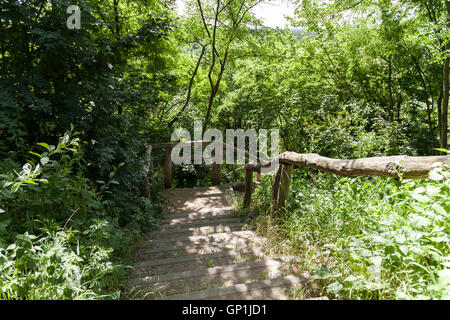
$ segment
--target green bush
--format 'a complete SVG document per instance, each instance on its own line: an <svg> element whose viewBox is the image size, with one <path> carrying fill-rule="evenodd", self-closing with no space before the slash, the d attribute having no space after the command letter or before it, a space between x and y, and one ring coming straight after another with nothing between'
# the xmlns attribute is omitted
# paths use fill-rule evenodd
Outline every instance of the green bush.
<svg viewBox="0 0 450 320"><path fill-rule="evenodd" d="M40 143L44 153L31 153L35 158L29 161L20 169L10 161L1 162L0 167L3 173L0 178L0 299L86 299L119 298L120 281L126 278L128 267L126 260L130 246L139 234L138 230L134 231L120 227L120 211L114 210L114 204L109 198L110 188L118 183L114 178L121 165L112 172L108 181L97 181L98 189L84 176L85 168L80 139L71 137L73 132L67 132L59 141L57 146ZM145 229L156 224L156 213L160 210L159 206L142 199L138 202L133 204L129 219Z"/></svg>

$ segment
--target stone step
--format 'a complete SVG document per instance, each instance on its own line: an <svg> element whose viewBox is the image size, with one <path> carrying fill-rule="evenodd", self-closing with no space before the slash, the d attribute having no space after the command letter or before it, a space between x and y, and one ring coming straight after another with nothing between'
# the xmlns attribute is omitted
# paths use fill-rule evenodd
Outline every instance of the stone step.
<svg viewBox="0 0 450 320"><path fill-rule="evenodd" d="M190 270L182 272L178 272L159 275L134 278L130 280L131 287L135 289L138 287L142 290L146 289L152 292L157 292L162 297L169 295L191 291L197 291L209 288L219 288L260 279L271 279L282 275L283 271L281 262L270 259L249 263L248 262L230 265L204 269Z"/></svg>
<svg viewBox="0 0 450 320"><path fill-rule="evenodd" d="M250 244L255 236L252 231L232 231L234 232L222 233L218 233L207 235L192 236L176 237L165 239L156 239L148 240L141 245L146 247L150 246L154 247L175 246L180 246L190 244L196 244L217 243L215 244L232 243L240 240L245 241Z"/></svg>
<svg viewBox="0 0 450 320"><path fill-rule="evenodd" d="M283 277L253 281L254 282L241 283L221 288L214 288L193 292L178 294L165 297L168 300L261 300L265 299L276 300L287 300L288 296L286 295L285 290L303 286L307 279L303 276L297 276L289 275Z"/></svg>
<svg viewBox="0 0 450 320"><path fill-rule="evenodd" d="M138 262L134 264L134 274L139 275L147 275L147 276L167 273L180 272L195 269L205 269L214 267L240 263L256 261L262 259L263 255L263 251L259 249L250 249L246 248L241 250L235 250L235 249L203 254L189 255L177 257L173 257L162 259L149 260Z"/></svg>

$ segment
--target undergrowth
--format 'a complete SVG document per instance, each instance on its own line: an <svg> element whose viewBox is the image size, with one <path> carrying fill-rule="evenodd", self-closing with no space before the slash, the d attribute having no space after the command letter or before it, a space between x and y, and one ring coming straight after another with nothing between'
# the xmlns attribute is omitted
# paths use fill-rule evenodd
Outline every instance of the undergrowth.
<svg viewBox="0 0 450 320"><path fill-rule="evenodd" d="M277 250L285 254L294 254L298 256L302 268L310 272L313 283L321 288L321 293L339 299L450 299L450 257L449 253L450 209L450 173L437 166L431 172L428 180L398 180L386 178L342 178L319 172L314 180L308 179L305 171L295 169L285 210L275 219L270 218L269 211L270 206L271 176L264 176L255 192L253 210L257 213L253 220L257 228L271 239Z"/></svg>
<svg viewBox="0 0 450 320"><path fill-rule="evenodd" d="M140 197L137 203L128 204L130 219L138 228L123 227L119 222L120 217L110 190L111 186L119 184L114 178L123 165L121 164L110 173L108 181L97 181L95 185L85 176L85 165L80 140L70 131L60 138L57 146L39 143L42 153L30 152L30 160L21 167L10 160L0 161L0 246L0 299L116 299L120 297L120 289L128 274L130 246L139 238L141 229L146 229L156 225L160 206Z"/></svg>

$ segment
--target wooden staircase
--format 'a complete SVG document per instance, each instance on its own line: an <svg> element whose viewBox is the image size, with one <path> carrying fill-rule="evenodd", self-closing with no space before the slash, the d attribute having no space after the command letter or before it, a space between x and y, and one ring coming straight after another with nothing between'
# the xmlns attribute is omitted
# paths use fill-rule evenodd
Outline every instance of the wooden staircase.
<svg viewBox="0 0 450 320"><path fill-rule="evenodd" d="M303 287L308 278L308 274L294 274L290 269L289 259L281 257L276 258L268 256L264 249L265 239L248 230L246 226L236 214L227 198L232 188L223 185L205 188L179 189L170 189L166 191L168 215L161 225L158 231L150 232L141 243L135 253L134 269L130 280L127 298L143 299L219 300L250 299L272 299L283 300L291 298L288 291Z"/></svg>

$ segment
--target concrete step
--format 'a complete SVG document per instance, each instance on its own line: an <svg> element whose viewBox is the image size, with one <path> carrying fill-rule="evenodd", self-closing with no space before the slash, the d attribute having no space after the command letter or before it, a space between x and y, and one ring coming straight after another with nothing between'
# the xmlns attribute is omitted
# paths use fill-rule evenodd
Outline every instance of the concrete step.
<svg viewBox="0 0 450 320"><path fill-rule="evenodd" d="M217 233L208 235L190 236L168 238L160 239L156 239L148 240L141 244L141 247L148 247L150 246L154 248L158 247L171 246L179 246L191 244L200 244L213 243L217 244L232 243L240 241L245 241L250 244L256 236L252 231L232 231L234 232L222 233Z"/></svg>
<svg viewBox="0 0 450 320"><path fill-rule="evenodd" d="M288 300L285 290L303 286L307 279L302 276L297 276L289 275L272 279L257 280L252 282L235 284L233 285L221 288L214 288L193 292L178 294L165 297L168 300L261 300L265 299L278 300Z"/></svg>
<svg viewBox="0 0 450 320"><path fill-rule="evenodd" d="M159 275L134 278L129 281L132 288L138 287L147 289L154 292L158 292L162 296L164 296L193 291L203 290L209 288L219 288L241 283L249 282L260 279L271 279L282 275L283 271L281 262L270 259L249 263L243 263L204 269L190 270L182 272L178 272Z"/></svg>
<svg viewBox="0 0 450 320"><path fill-rule="evenodd" d="M135 269L133 273L139 276L148 276L168 273L181 272L189 270L196 270L241 263L246 262L253 262L262 259L263 255L263 251L259 249L250 249L246 248L241 250L233 250L235 249L203 254L189 255L177 257L173 257L162 259L149 260L138 262L133 265Z"/></svg>

